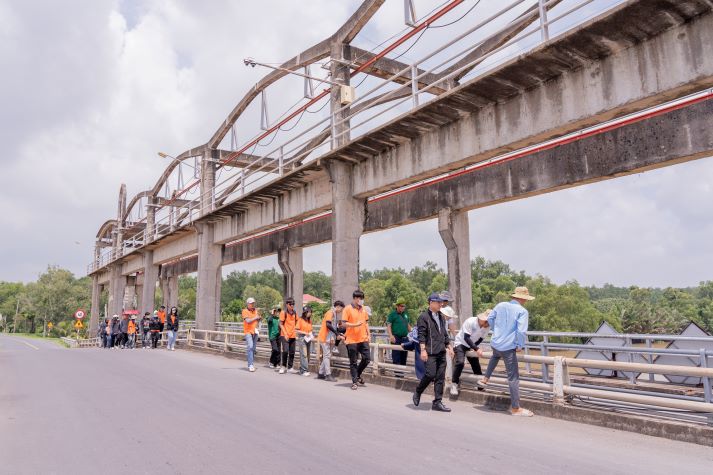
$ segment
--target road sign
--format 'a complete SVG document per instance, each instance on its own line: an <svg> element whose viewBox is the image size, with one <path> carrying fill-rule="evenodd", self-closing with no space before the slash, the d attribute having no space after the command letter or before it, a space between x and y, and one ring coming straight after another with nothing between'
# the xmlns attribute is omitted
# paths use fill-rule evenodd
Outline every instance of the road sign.
<svg viewBox="0 0 713 475"><path fill-rule="evenodd" d="M85 313L82 309L79 309L75 312L74 317L80 320L85 317Z"/></svg>
<svg viewBox="0 0 713 475"><path fill-rule="evenodd" d="M53 327L53 323L52 322L48 322L47 326L49 330L50 328L50 331Z"/></svg>
<svg viewBox="0 0 713 475"><path fill-rule="evenodd" d="M83 328L83 324L82 324L81 320L77 320L74 324L74 328L79 329Z"/></svg>

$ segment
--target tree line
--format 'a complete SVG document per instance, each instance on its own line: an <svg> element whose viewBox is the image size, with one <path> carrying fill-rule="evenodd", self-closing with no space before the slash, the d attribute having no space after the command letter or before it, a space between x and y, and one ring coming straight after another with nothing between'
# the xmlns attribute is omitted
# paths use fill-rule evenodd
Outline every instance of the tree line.
<svg viewBox="0 0 713 475"><path fill-rule="evenodd" d="M691 321L713 334L713 281L701 282L697 287L681 288L659 288L619 287L611 285L585 287L573 280L560 285L541 275L529 275L522 271L515 271L506 263L476 257L471 263L473 304L472 313L476 314L508 298L515 286L527 286L537 299L529 305L531 330L594 332L602 322L607 322L619 331L629 333L676 334ZM46 330L46 323L53 322L53 334L62 335L72 331L73 315L77 308L89 309L91 294L91 281L88 277L77 278L67 270L51 266L33 283L0 282L0 330L38 333ZM447 288L447 276L442 266L428 261L425 265L406 270L402 268L388 268L360 271L361 287L373 312L372 319L373 325L382 325L398 297L405 298L412 320L426 305L427 294ZM222 280L221 321L240 321L240 314L248 297L255 297L259 308L267 309L282 301L283 275L274 269L255 272L233 271ZM305 272L304 277L304 292L328 302L324 305L312 304L316 322L329 307L331 284L330 277L322 272ZM195 319L196 277L182 276L179 280L179 309L184 319ZM161 301L160 289L155 300L158 306Z"/></svg>

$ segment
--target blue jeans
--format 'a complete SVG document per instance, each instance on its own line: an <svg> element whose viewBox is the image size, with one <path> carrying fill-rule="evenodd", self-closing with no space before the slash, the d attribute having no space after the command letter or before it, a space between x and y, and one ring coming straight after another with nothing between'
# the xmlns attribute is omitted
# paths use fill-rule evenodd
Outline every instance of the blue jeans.
<svg viewBox="0 0 713 475"><path fill-rule="evenodd" d="M112 347L112 336L111 334L107 334L105 337L106 344L105 347L107 349Z"/></svg>
<svg viewBox="0 0 713 475"><path fill-rule="evenodd" d="M402 365L406 365L407 361L408 352L399 350L392 350L392 360L393 364ZM400 345L408 341L408 338L394 335L395 342L393 343L396 345Z"/></svg>
<svg viewBox="0 0 713 475"><path fill-rule="evenodd" d="M300 354L300 373L309 372L309 359L311 347L311 342L305 342L303 338L299 338L298 343Z"/></svg>
<svg viewBox="0 0 713 475"><path fill-rule="evenodd" d="M519 370L516 353L515 349L500 351L492 348L493 355L490 360L485 375L488 380L491 376L500 359L502 358L505 364L507 375L511 401L511 408L516 409L520 408L519 385Z"/></svg>
<svg viewBox="0 0 713 475"><path fill-rule="evenodd" d="M248 366L253 366L256 349L256 345L257 335L255 334L246 334L245 339L247 347L247 360Z"/></svg>
<svg viewBox="0 0 713 475"><path fill-rule="evenodd" d="M420 346L418 343L407 340L406 342L402 343L402 347L406 350L413 350L415 359L415 371L417 379L421 380L425 374L426 369L425 364L420 358Z"/></svg>
<svg viewBox="0 0 713 475"><path fill-rule="evenodd" d="M169 330L167 333L168 335L167 347L168 349L172 349L174 348L177 335L177 332Z"/></svg>

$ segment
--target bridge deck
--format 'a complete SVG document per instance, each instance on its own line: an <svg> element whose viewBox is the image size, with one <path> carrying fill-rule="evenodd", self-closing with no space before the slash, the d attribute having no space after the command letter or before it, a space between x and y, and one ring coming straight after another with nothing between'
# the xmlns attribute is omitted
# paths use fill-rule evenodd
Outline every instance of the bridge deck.
<svg viewBox="0 0 713 475"><path fill-rule="evenodd" d="M516 418L463 403L454 403L452 414L430 413L428 398L418 410L411 406L408 394L377 386L351 391L345 381L332 384L294 375L278 375L262 366L252 375L241 361L182 351L170 353L163 350L116 351L96 349L66 350L47 342L0 336L0 400L3 408L0 426L0 459L7 473L165 473L281 473L292 472L489 473L605 473L710 473L713 451L705 447L540 417L529 419Z"/></svg>

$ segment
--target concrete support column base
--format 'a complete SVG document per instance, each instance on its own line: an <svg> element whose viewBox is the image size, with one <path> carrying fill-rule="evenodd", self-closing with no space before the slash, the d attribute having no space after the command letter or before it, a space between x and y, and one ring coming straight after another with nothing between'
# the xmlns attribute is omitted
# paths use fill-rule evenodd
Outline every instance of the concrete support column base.
<svg viewBox="0 0 713 475"><path fill-rule="evenodd" d="M438 220L438 227L439 233L447 249L447 259L449 290L453 297L454 301L452 305L459 317L461 323L472 314L472 277L470 263L469 236L469 223L467 211L457 211L447 208L439 211Z"/></svg>
<svg viewBox="0 0 713 475"><path fill-rule="evenodd" d="M216 322L220 320L220 302L222 278L221 274L223 245L214 243L214 224L197 223L198 235L198 260L197 283L196 316L196 329L213 330Z"/></svg>
<svg viewBox="0 0 713 475"><path fill-rule="evenodd" d="M100 314L100 310L101 286L98 280L98 276L94 275L92 278L92 290L90 314L89 329L89 335L91 336L96 335L97 331Z"/></svg>
<svg viewBox="0 0 713 475"><path fill-rule="evenodd" d="M144 254L144 271L142 292L140 310L142 315L146 312L152 312L154 308L155 300L156 284L158 280L159 272L159 267L153 263L153 251L146 251Z"/></svg>
<svg viewBox="0 0 713 475"><path fill-rule="evenodd" d="M121 263L117 263L111 270L108 304L109 313L108 317L115 315L119 315L122 313L124 302L124 296L127 284L127 277L121 274Z"/></svg>
<svg viewBox="0 0 713 475"><path fill-rule="evenodd" d="M178 307L178 276L171 276L169 277L164 277L161 279L162 301L162 305L166 306L169 311L171 307Z"/></svg>
<svg viewBox="0 0 713 475"><path fill-rule="evenodd" d="M301 312L303 304L304 285L303 270L303 253L302 248L285 248L278 251L278 263L283 273L284 283L283 287L284 293L283 298L293 297L295 301L295 308L298 313Z"/></svg>

